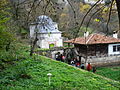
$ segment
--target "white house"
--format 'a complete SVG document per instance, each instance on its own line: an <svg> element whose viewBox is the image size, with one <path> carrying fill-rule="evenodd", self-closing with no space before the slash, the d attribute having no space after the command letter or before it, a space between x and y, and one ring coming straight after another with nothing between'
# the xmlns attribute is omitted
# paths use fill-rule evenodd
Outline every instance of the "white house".
<svg viewBox="0 0 120 90"><path fill-rule="evenodd" d="M107 56L112 55L120 55L120 39L117 38L117 33L114 33L112 38L112 36L108 36L100 34L99 34L93 33L95 34L88 35L85 37L80 37L70 40L64 42L69 43L75 44L74 45L78 52L81 57L85 57L86 55L91 57L92 56L98 56L109 55Z"/></svg>
<svg viewBox="0 0 120 90"><path fill-rule="evenodd" d="M58 25L55 21L54 23L53 21L50 17L43 15L41 16L40 16L37 18L35 23L30 24L30 36L31 38L35 38L36 33L35 35L36 31L37 32L37 36L38 40L37 43L38 47L42 48L46 48L49 49L51 47L62 47L63 45L63 40L61 36L61 33L58 29Z"/></svg>

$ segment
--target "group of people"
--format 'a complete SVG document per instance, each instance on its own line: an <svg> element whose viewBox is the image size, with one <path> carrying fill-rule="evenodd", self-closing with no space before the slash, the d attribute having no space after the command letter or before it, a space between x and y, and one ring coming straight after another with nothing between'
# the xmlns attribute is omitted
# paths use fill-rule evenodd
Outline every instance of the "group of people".
<svg viewBox="0 0 120 90"><path fill-rule="evenodd" d="M80 61L75 58L73 60L72 59L70 64L73 66L80 67Z"/></svg>
<svg viewBox="0 0 120 90"><path fill-rule="evenodd" d="M80 69L84 69L85 68L84 63L82 63L76 59L74 58L75 59L71 60L71 65L77 67L82 68Z"/></svg>
<svg viewBox="0 0 120 90"><path fill-rule="evenodd" d="M55 56L55 59L58 61L60 61L64 62L65 58L65 57L62 53L61 55L59 51Z"/></svg>
<svg viewBox="0 0 120 90"><path fill-rule="evenodd" d="M96 68L94 67L92 67L92 66L89 62L86 66L86 68L84 63L80 63L82 62L76 58L74 58L70 61L70 65L83 69L87 68L86 69L87 71L91 71L92 70L94 74L96 72ZM59 52L55 55L55 59L58 61L60 61L64 62L65 60L65 56L63 55Z"/></svg>
<svg viewBox="0 0 120 90"><path fill-rule="evenodd" d="M81 63L75 59L74 58L71 62L71 65L74 66L78 67L82 69L85 69L85 67L84 63ZM91 71L92 70L94 74L96 71L96 67L92 67L92 66L89 62L86 67L87 72L88 71Z"/></svg>

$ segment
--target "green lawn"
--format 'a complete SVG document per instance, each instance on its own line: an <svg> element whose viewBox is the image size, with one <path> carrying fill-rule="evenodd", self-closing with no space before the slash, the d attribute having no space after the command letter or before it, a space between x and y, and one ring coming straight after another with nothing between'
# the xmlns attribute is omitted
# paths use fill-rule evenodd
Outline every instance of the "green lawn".
<svg viewBox="0 0 120 90"><path fill-rule="evenodd" d="M98 68L96 73L103 76L107 77L114 80L120 81L120 66L115 66L117 67L106 67Z"/></svg>
<svg viewBox="0 0 120 90"><path fill-rule="evenodd" d="M97 75L90 72L85 71L77 68L75 68L64 63L53 60L50 59L42 56L29 57L27 53L23 53L26 54L24 60L21 60L16 63L13 63L15 64L8 67L0 73L0 89L3 90L94 90L119 90L120 88L120 83L118 82L113 81ZM48 78L47 73L52 73L51 82L51 86L48 85Z"/></svg>

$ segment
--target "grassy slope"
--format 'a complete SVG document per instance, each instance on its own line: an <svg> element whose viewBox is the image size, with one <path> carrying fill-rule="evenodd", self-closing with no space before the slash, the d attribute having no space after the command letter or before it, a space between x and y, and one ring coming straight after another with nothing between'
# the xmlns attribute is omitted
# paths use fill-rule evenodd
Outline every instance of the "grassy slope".
<svg viewBox="0 0 120 90"><path fill-rule="evenodd" d="M110 78L114 80L120 81L120 66L116 66L118 67L108 67L98 68L96 73L103 76Z"/></svg>
<svg viewBox="0 0 120 90"><path fill-rule="evenodd" d="M0 89L5 90L42 90L62 90L60 89L67 90L98 90L102 89L107 90L119 90L120 88L120 83L110 80L104 78L100 76L98 76L90 72L89 72L75 68L71 67L73 66L68 66L67 64L60 62L55 61L48 58L44 57L41 56L32 58L28 57L27 57L28 55L26 53L26 57L28 59L20 61L16 64L15 65L8 68L2 72L0 72ZM48 85L48 80L47 73L49 73L49 72L53 74L52 77L52 81L51 86ZM32 78L29 79L25 78L21 78L21 75L28 75Z"/></svg>

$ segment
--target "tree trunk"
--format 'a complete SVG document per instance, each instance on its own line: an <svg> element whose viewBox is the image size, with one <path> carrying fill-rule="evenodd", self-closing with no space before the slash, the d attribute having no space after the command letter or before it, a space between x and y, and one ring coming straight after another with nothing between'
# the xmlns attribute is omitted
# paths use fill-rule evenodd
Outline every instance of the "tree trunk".
<svg viewBox="0 0 120 90"><path fill-rule="evenodd" d="M36 31L36 36L34 40L31 44L30 56L32 56L34 51L35 46L38 40L37 36L37 32Z"/></svg>
<svg viewBox="0 0 120 90"><path fill-rule="evenodd" d="M118 13L119 23L119 31L120 29L120 0L116 0L116 4Z"/></svg>

